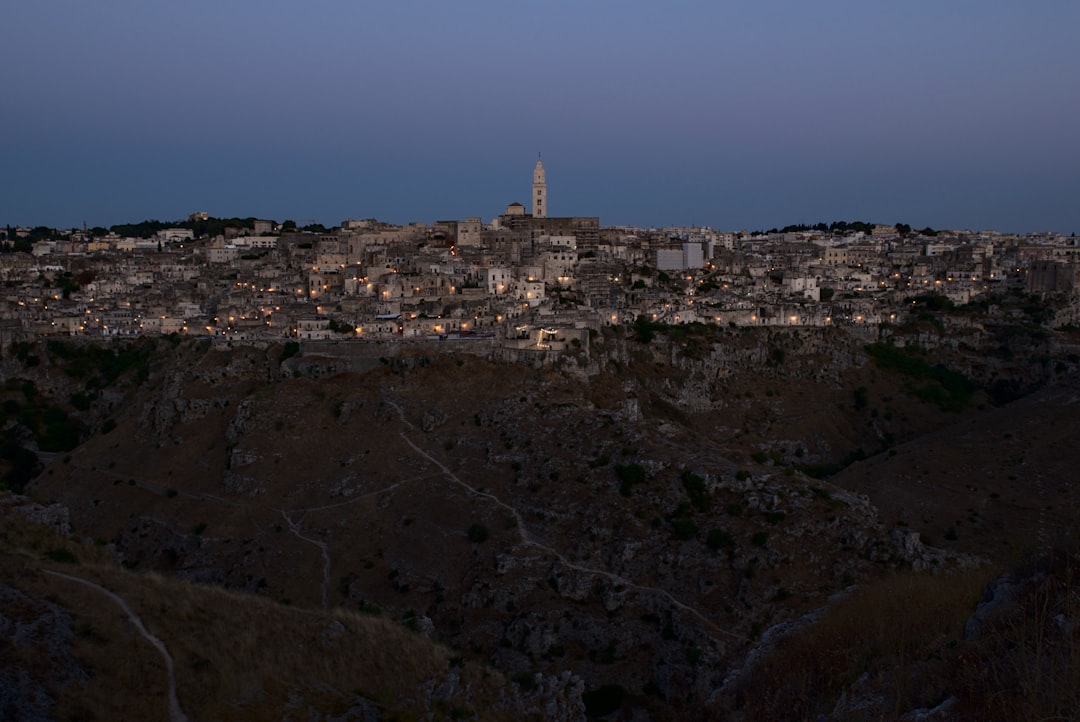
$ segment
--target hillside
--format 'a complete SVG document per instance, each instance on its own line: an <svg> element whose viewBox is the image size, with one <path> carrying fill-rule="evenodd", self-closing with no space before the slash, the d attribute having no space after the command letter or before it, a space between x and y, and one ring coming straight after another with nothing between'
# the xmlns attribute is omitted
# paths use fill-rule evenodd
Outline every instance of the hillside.
<svg viewBox="0 0 1080 722"><path fill-rule="evenodd" d="M85 438L68 452L55 452L26 490L35 500L63 505L75 535L130 571L92 572L117 589L151 572L154 585L181 584L206 605L222 605L220 594L244 594L236 609L396 622L386 628L429 636L527 696L572 687L591 715L630 709L659 720L752 712L745 673L788 632L803 628L859 588L870 590L899 574L924 580L924 595L955 587L944 602L958 622L943 634L957 640L982 586L1025 551L1048 551L1076 522L1071 486L1053 481L1072 456L1065 440L1076 422L1068 365L1042 374L1012 357L1014 388L1043 384L1044 390L1003 407L990 376L1007 372L940 349L937 357L970 374L962 385L905 357L901 367L841 330L690 329L646 340L616 329L598 335L579 354L510 364L422 344L362 365L313 344L294 356L275 346L223 348L195 342L159 345L110 379L100 370L95 386L73 369L74 350L37 348L5 361L10 400L27 397L26 380L43 399L91 398L84 412L63 403ZM1008 460L1037 467L1043 496L1034 504ZM842 676L809 710L835 711L839 694L856 680ZM941 699L903 699L908 707L941 703ZM1054 433L1037 433L1052 413ZM477 710L475 695L459 707ZM415 649L409 657L444 654ZM300 679L296 669L276 676Z"/></svg>
<svg viewBox="0 0 1080 722"><path fill-rule="evenodd" d="M2 496L3 532L0 542L0 623L6 631L0 666L0 702L6 718L25 720L70 719L359 719L404 718L431 711L444 718L458 716L495 720L542 719L544 706L558 711L554 691L562 691L570 680L546 680L548 688L525 693L493 671L465 662L445 648L383 618L337 609L330 612L286 606L259 597L150 574L135 574L119 568L99 546L81 544L56 532L56 528L34 524L57 512Z"/></svg>

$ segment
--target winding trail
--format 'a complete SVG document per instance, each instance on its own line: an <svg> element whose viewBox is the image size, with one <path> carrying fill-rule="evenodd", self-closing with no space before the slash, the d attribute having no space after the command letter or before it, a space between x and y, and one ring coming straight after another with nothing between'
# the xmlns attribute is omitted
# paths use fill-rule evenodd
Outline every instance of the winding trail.
<svg viewBox="0 0 1080 722"><path fill-rule="evenodd" d="M719 626L697 609L682 602L665 589L638 584L610 571L585 566L572 562L557 550L533 539L529 533L523 517L517 509L488 492L478 490L463 481L447 467L414 443L405 430L399 432L401 437L414 451L439 469L448 478L465 489L474 496L486 499L513 515L522 543L536 548L553 556L565 567L572 570L605 578L615 583L640 592L661 596L676 608L692 615L709 628L721 634L737 639L742 637ZM393 401L387 399L386 403L395 409L403 423L410 429L415 429L414 425L407 420L400 405Z"/></svg>
<svg viewBox="0 0 1080 722"><path fill-rule="evenodd" d="M429 476L434 476L431 474L422 474L415 476L400 480L383 488L357 495L340 502L312 507L297 508L289 510L289 513L301 513L323 511L343 507L354 503L390 492L405 484L421 480Z"/></svg>
<svg viewBox="0 0 1080 722"><path fill-rule="evenodd" d="M297 538L315 545L320 549L323 559L323 571L321 588L322 602L322 606L324 610L329 610L329 591L331 568L331 564L328 546L326 542L302 535L300 528L300 521L294 522L286 511L282 510L279 512L289 526L290 530Z"/></svg>
<svg viewBox="0 0 1080 722"><path fill-rule="evenodd" d="M181 709L177 695L173 660L166 647L162 641L148 631L141 619L126 602L123 598L99 584L83 578L50 570L42 570L47 574L79 583L94 588L106 595L124 611L133 625L160 653L164 659L168 676L169 718L170 722L188 722L188 718Z"/></svg>
<svg viewBox="0 0 1080 722"><path fill-rule="evenodd" d="M304 515L308 512L318 512L342 507L389 492L407 483L419 480L432 475L424 474L398 481L386 487L355 496L343 501L332 504L287 510L277 509L288 525L291 533L298 538L314 545L320 549L323 559L323 569L321 591L323 609L329 611L329 592L331 576L331 563L329 545L324 541L302 535L301 526ZM291 518L291 514L300 514L300 518L295 521Z"/></svg>

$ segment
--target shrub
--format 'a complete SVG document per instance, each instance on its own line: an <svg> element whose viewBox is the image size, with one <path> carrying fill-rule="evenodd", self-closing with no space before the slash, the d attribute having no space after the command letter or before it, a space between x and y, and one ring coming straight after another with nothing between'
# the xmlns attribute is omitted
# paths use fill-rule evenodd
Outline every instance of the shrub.
<svg viewBox="0 0 1080 722"><path fill-rule="evenodd" d="M289 341L285 343L278 362L283 362L289 358L296 355L300 352L300 344L295 341Z"/></svg>
<svg viewBox="0 0 1080 722"><path fill-rule="evenodd" d="M617 464L615 467L616 474L620 480L620 494L626 497L630 496L634 484L643 483L647 477L645 470L641 465L634 463L625 465Z"/></svg>
<svg viewBox="0 0 1080 722"><path fill-rule="evenodd" d="M58 547L49 550L46 554L47 558L53 561L61 563L74 564L78 563L77 559L74 553L67 549Z"/></svg>
<svg viewBox="0 0 1080 722"><path fill-rule="evenodd" d="M11 466L0 478L0 487L6 488L16 493L22 493L26 484L41 473L42 467L37 454L21 446L12 439L7 439L0 448L0 457Z"/></svg>
<svg viewBox="0 0 1080 722"><path fill-rule="evenodd" d="M639 464L635 463L625 465L617 464L615 468L616 473L620 480L632 484L643 483L646 479L646 473L643 467Z"/></svg>
<svg viewBox="0 0 1080 722"><path fill-rule="evenodd" d="M586 462L590 469L596 469L607 465L610 461L610 456L607 454L602 454Z"/></svg>
<svg viewBox="0 0 1080 722"><path fill-rule="evenodd" d="M694 539L697 535L698 529L692 520L686 519L672 519L671 522L675 535L679 539L684 541Z"/></svg>
<svg viewBox="0 0 1080 722"><path fill-rule="evenodd" d="M591 718L599 718L608 716L621 708L626 689L619 685L605 685L596 689L587 691L582 694L582 701L585 707L586 715Z"/></svg>
<svg viewBox="0 0 1080 722"><path fill-rule="evenodd" d="M768 523L774 525L782 521L786 518L785 512L781 511L774 511L765 513L765 518Z"/></svg>
<svg viewBox="0 0 1080 722"><path fill-rule="evenodd" d="M646 344L653 340L655 333L655 325L644 315L639 315L633 324L634 337L638 342Z"/></svg>
<svg viewBox="0 0 1080 722"><path fill-rule="evenodd" d="M91 400L89 396L82 392L75 392L69 396L69 401L73 407L81 411L88 411L91 405Z"/></svg>
<svg viewBox="0 0 1080 722"><path fill-rule="evenodd" d="M865 347L866 351L874 360L876 366L884 370L897 372L908 379L907 392L925 402L934 404L945 411L959 411L969 404L976 386L969 378L940 364L932 366L923 359L916 356L910 351L885 343L875 343Z"/></svg>
<svg viewBox="0 0 1080 722"><path fill-rule="evenodd" d="M718 528L714 528L709 531L706 538L706 543L708 547L714 550L718 550L725 547L735 547L735 542L734 538L730 533Z"/></svg>
<svg viewBox="0 0 1080 722"><path fill-rule="evenodd" d="M688 470L682 473L680 478L689 496L691 502L696 509L702 512L707 511L711 504L711 496L706 488L704 479Z"/></svg>
<svg viewBox="0 0 1080 722"><path fill-rule="evenodd" d="M474 523L467 529L467 536L470 542L477 543L484 543L489 537L489 531L486 526L480 523Z"/></svg>

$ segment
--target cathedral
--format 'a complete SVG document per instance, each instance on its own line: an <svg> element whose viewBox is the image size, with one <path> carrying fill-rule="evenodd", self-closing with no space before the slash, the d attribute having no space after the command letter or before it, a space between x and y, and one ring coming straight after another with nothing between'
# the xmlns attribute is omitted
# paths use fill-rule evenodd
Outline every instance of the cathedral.
<svg viewBox="0 0 1080 722"><path fill-rule="evenodd" d="M543 235L572 236L578 237L578 249L593 250L597 247L599 236L599 217L548 217L548 194L545 170L539 155L533 171L531 202L531 214L526 212L526 208L520 203L513 203L507 206L505 213L497 218L493 224L500 238L505 238L505 231L518 232L524 237L536 238Z"/></svg>
<svg viewBox="0 0 1080 722"><path fill-rule="evenodd" d="M534 218L546 218L546 196L547 192L544 168L539 155L533 172L532 197L532 214Z"/></svg>

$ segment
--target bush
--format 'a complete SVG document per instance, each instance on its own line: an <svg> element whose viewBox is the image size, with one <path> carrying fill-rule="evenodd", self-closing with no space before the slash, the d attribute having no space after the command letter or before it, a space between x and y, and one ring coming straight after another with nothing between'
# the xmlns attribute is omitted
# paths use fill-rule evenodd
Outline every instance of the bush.
<svg viewBox="0 0 1080 722"><path fill-rule="evenodd" d="M296 355L300 352L300 344L295 341L290 341L285 343L278 362L283 362L289 358Z"/></svg>
<svg viewBox="0 0 1080 722"><path fill-rule="evenodd" d="M22 447L12 439L7 439L0 448L0 458L4 459L11 466L8 470L0 479L0 487L8 489L15 493L22 493L27 483L40 474L42 466L37 455L33 452Z"/></svg>
<svg viewBox="0 0 1080 722"><path fill-rule="evenodd" d="M75 392L69 396L69 401L74 408L81 411L86 411L90 409L91 404L91 400L89 396L82 392Z"/></svg>
<svg viewBox="0 0 1080 722"><path fill-rule="evenodd" d="M634 337L638 342L646 344L653 340L655 333L655 325L644 315L639 315L635 321L632 327L634 331Z"/></svg>
<svg viewBox="0 0 1080 722"><path fill-rule="evenodd" d="M711 504L711 496L706 488L704 479L688 470L682 473L680 478L687 492L691 502L697 510L703 512L708 510Z"/></svg>
<svg viewBox="0 0 1080 722"><path fill-rule="evenodd" d="M489 537L489 531L486 526L480 523L474 523L467 529L467 536L470 542L477 543L484 543Z"/></svg>
<svg viewBox="0 0 1080 722"><path fill-rule="evenodd" d="M680 540L684 541L694 539L697 535L698 529L694 522L688 519L672 519L671 524L676 537Z"/></svg>
<svg viewBox="0 0 1080 722"><path fill-rule="evenodd" d="M74 564L78 563L77 559L73 552L65 548L54 548L45 553L47 558L53 561L61 563Z"/></svg>
<svg viewBox="0 0 1080 722"><path fill-rule="evenodd" d="M599 718L608 716L621 708L626 689L619 685L605 685L596 689L587 691L581 695L585 707L586 715L591 718Z"/></svg>
<svg viewBox="0 0 1080 722"><path fill-rule="evenodd" d="M865 347L866 351L874 360L876 366L884 370L896 372L908 379L907 392L922 401L935 404L944 411L960 411L969 404L976 386L969 378L940 364L932 366L923 359L916 356L910 351L885 343L874 343Z"/></svg>
<svg viewBox="0 0 1080 722"><path fill-rule="evenodd" d="M730 533L718 528L714 528L709 531L706 538L706 543L709 548L714 550L718 550L725 547L735 547L735 542L734 538Z"/></svg>
<svg viewBox="0 0 1080 722"><path fill-rule="evenodd" d="M641 465L634 463L625 465L617 464L615 467L616 474L620 480L620 494L626 497L630 496L634 484L643 483L647 477L645 470Z"/></svg>
<svg viewBox="0 0 1080 722"><path fill-rule="evenodd" d="M774 511L765 513L765 518L768 523L774 525L782 521L786 518L785 512L781 511Z"/></svg>
<svg viewBox="0 0 1080 722"><path fill-rule="evenodd" d="M610 461L610 456L607 454L602 454L590 460L586 463L590 469L596 469L607 465Z"/></svg>
<svg viewBox="0 0 1080 722"><path fill-rule="evenodd" d="M616 464L615 469L616 473L620 480L632 484L643 483L646 479L646 473L644 467L636 463L632 463L626 465Z"/></svg>

